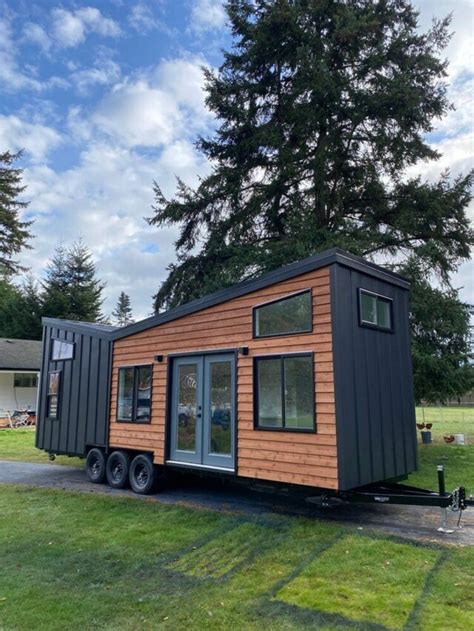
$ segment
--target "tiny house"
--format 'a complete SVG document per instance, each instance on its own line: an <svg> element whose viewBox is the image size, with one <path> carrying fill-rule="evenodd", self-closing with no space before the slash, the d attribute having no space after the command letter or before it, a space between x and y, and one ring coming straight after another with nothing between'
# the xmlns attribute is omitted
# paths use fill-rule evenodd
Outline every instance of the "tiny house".
<svg viewBox="0 0 474 631"><path fill-rule="evenodd" d="M183 468L331 490L343 491L390 479L403 478L417 467L417 452L408 313L409 283L397 274L335 248L122 328L45 319L42 377L36 445L52 454L62 453L86 456L89 478L121 487L129 481L136 492L149 492L158 474L168 468Z"/></svg>

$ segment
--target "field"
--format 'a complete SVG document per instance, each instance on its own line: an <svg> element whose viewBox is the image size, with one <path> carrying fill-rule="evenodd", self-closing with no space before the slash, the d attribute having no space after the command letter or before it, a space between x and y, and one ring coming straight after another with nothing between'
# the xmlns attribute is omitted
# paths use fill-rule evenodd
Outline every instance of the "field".
<svg viewBox="0 0 474 631"><path fill-rule="evenodd" d="M0 459L44 463L50 462L46 453L35 448L34 444L35 440L35 428L27 428L23 429L0 429ZM66 456L57 456L53 463L71 466L84 466L84 460L79 459Z"/></svg>
<svg viewBox="0 0 474 631"><path fill-rule="evenodd" d="M249 516L159 504L152 501L0 485L0 544L2 551L0 590L0 630L135 629L320 629L324 631L350 626L356 629L447 629L454 631L474 628L474 603L471 596L474 577L474 549L415 543L325 521L272 514ZM474 490L473 411L424 409L425 422L433 422L434 445L420 445L421 469L408 482L436 488L436 464L446 464L448 489L463 482ZM34 449L32 430L0 431L0 458L46 461L45 456ZM464 432L472 444L460 448L443 443L443 433ZM80 463L77 459L60 458L55 462Z"/></svg>
<svg viewBox="0 0 474 631"><path fill-rule="evenodd" d="M409 477L409 483L413 485L437 490L437 476L436 467L440 464L444 465L446 473L446 483L448 491L462 484L466 487L468 494L474 494L474 408L417 408L417 423L433 423L432 431L433 445L422 445L420 433L417 429L419 444L420 470ZM456 433L464 433L466 438L466 446L459 446L444 443L443 436Z"/></svg>
<svg viewBox="0 0 474 631"><path fill-rule="evenodd" d="M474 629L474 603L471 596L474 577L474 549L415 544L321 521L268 514L253 518L124 498L0 485L0 542L2 553L0 592L0 626L1 630L134 629L320 629L325 630L352 627L358 629Z"/></svg>

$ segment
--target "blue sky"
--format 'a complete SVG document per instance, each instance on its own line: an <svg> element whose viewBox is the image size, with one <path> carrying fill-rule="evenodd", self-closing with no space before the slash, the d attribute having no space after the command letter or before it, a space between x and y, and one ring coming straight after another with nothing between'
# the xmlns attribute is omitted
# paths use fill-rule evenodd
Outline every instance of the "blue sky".
<svg viewBox="0 0 474 631"><path fill-rule="evenodd" d="M221 0L137 0L68 1L0 0L0 149L25 149L24 161L29 217L34 218L32 249L22 254L22 261L39 278L55 246L82 237L94 254L100 277L107 282L104 310L110 314L121 290L130 294L136 317L144 317L151 312L151 296L166 275L166 266L174 260L175 229L159 230L149 227L143 218L151 214L153 180L158 181L167 195L173 192L177 175L193 186L210 168L192 146L197 134L211 133L215 121L205 107L201 66L217 67L221 59L221 47L229 47L230 39ZM438 124L428 140L444 154L438 163L422 163L413 170L429 179L436 178L443 169L450 166L452 173L465 172L473 164L473 73L471 68L474 7L472 0L418 0L421 28L429 27L432 17L453 12L454 35L448 47L450 95L457 108ZM474 265L468 262L454 278L465 299L474 303Z"/></svg>

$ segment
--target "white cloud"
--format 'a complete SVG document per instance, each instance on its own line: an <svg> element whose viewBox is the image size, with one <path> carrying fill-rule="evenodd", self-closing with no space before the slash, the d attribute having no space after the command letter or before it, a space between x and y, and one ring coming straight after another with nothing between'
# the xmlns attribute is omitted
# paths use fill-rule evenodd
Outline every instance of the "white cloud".
<svg viewBox="0 0 474 631"><path fill-rule="evenodd" d="M120 66L115 62L109 59L105 59L98 61L93 67L73 71L69 78L81 94L87 93L90 88L95 85L109 85L119 80L121 73Z"/></svg>
<svg viewBox="0 0 474 631"><path fill-rule="evenodd" d="M59 145L62 141L60 134L53 128L40 124L33 124L25 121L14 115L0 115L0 137L2 141L2 146L12 151L17 151L23 148L26 153L30 155L33 161L38 162L46 159L48 153Z"/></svg>
<svg viewBox="0 0 474 631"><path fill-rule="evenodd" d="M157 20L149 6L142 2L140 2L133 6L128 17L128 22L133 29L141 33L147 33L157 28L161 28L163 26L161 22Z"/></svg>
<svg viewBox="0 0 474 631"><path fill-rule="evenodd" d="M88 32L93 32L106 37L116 37L121 34L121 30L118 24L114 20L104 17L98 9L91 7L84 7L74 11L70 11L60 8L53 9L51 13L52 19L52 28L53 36L58 46L66 48L70 47L74 47L82 43L85 39Z"/></svg>
<svg viewBox="0 0 474 631"><path fill-rule="evenodd" d="M192 185L197 183L197 174L206 172L208 166L196 153L193 146L182 141L172 146L161 156L144 155L130 149L114 146L102 141L91 141L82 153L78 165L59 173L43 165L32 166L25 171L28 197L31 201L29 212L35 214L33 251L24 252L21 263L31 267L35 274L40 277L55 246L61 240L68 243L81 236L94 253L100 277L107 282L105 310L110 314L121 290L130 293L137 317L145 317L151 310L151 297L166 276L166 267L174 258L174 241L177 235L175 228L158 230L147 225L143 218L150 215L153 200L152 185L154 179L161 183L167 195L175 188L175 175L181 176Z"/></svg>
<svg viewBox="0 0 474 631"><path fill-rule="evenodd" d="M162 62L157 68L134 80L129 80L115 86L113 90L102 100L93 117L94 122L98 128L123 145L131 147L163 147L176 139L206 128L211 119L204 103L203 80L200 59L177 59Z"/></svg>
<svg viewBox="0 0 474 631"><path fill-rule="evenodd" d="M190 22L190 29L197 31L205 31L218 29L222 29L226 23L227 15L222 0L194 0L191 11Z"/></svg>
<svg viewBox="0 0 474 631"><path fill-rule="evenodd" d="M173 99L163 91L152 87L144 79L131 83L124 83L118 86L103 100L94 116L94 122L102 130L126 146L160 147L171 141L175 135L176 131L182 127L182 123L180 111Z"/></svg>
<svg viewBox="0 0 474 631"><path fill-rule="evenodd" d="M41 83L37 80L27 75L20 67L16 59L16 50L9 22L5 20L0 20L0 89L4 91L16 91L24 89L32 89L38 91L42 89Z"/></svg>
<svg viewBox="0 0 474 631"><path fill-rule="evenodd" d="M48 52L51 46L51 41L45 30L39 25L31 22L27 22L23 28L23 35L24 39L40 47L44 52Z"/></svg>

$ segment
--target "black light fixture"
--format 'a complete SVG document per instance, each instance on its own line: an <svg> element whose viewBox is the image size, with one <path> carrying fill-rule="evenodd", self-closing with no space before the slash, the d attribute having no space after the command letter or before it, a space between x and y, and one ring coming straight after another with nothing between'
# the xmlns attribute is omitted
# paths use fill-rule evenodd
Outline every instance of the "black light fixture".
<svg viewBox="0 0 474 631"><path fill-rule="evenodd" d="M156 355L154 358L155 361L160 363L163 362L164 358L164 356L162 355Z"/></svg>
<svg viewBox="0 0 474 631"><path fill-rule="evenodd" d="M239 348L239 353L245 356L247 356L249 353L249 347L245 346Z"/></svg>

